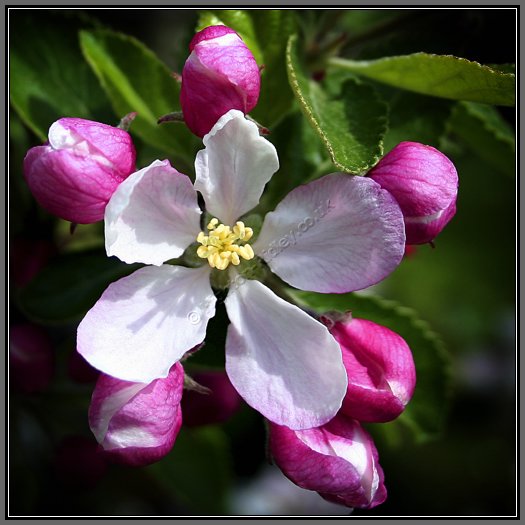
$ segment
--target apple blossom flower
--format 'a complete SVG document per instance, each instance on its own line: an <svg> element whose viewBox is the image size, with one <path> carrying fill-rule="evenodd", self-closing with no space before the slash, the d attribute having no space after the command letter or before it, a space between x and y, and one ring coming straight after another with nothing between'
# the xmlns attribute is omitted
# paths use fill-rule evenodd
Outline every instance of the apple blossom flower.
<svg viewBox="0 0 525 525"><path fill-rule="evenodd" d="M301 488L316 491L327 500L354 508L372 508L384 502L386 495L383 472L378 460L378 453L371 437L358 422L342 414L338 415L321 427L295 431L286 427L273 424L269 424L269 444L272 458L287 477Z"/></svg>
<svg viewBox="0 0 525 525"><path fill-rule="evenodd" d="M130 135L124 130L101 123L77 118L62 118L51 125L48 135L48 143L31 148L24 159L24 176L32 193L41 206L49 212L63 219L77 223L92 223L103 219L105 206L118 185L134 171L136 154Z"/></svg>
<svg viewBox="0 0 525 525"><path fill-rule="evenodd" d="M183 67L180 100L185 122L192 132L201 137L208 133L220 117L232 109L240 110L245 114L250 112L257 104L260 88L260 71L254 57L239 35L235 31L224 25L206 27L195 35L190 43L190 55Z"/></svg>
<svg viewBox="0 0 525 525"><path fill-rule="evenodd" d="M413 395L416 379L415 367L410 348L401 336L387 328L368 320L350 318L346 320L335 322L329 330L341 347L344 365L348 375L348 383L347 392L342 405L341 412L359 421L372 422L387 422L399 416Z"/></svg>
<svg viewBox="0 0 525 525"><path fill-rule="evenodd" d="M334 173L292 190L265 219L257 241L251 247L248 243L253 231L238 219L257 205L266 184L278 167L276 148L260 135L256 126L235 109L222 116L204 140L205 149L198 152L195 163L196 177L194 188L189 178L177 172L167 161L157 161L135 173L119 186L105 209L106 252L128 263L139 262L149 265L111 284L78 326L77 349L95 368L122 380L144 382L166 376L172 365L205 338L207 322L215 313L216 300L209 278L224 271L230 282L225 304L230 323L226 341L226 370L230 381L245 401L271 421L296 429L320 426L337 414L348 385L339 345L323 324L283 299L259 281L242 277L244 262L258 255L282 280L300 289L330 293L342 293L367 287L386 277L402 260L405 241L403 218L398 205L390 194L369 178ZM181 256L186 249L204 263L199 268L177 266L163 263ZM196 189L203 195L207 211L214 217L207 225L207 235L201 229Z"/></svg>
<svg viewBox="0 0 525 525"><path fill-rule="evenodd" d="M411 244L423 244L432 241L442 230L455 214L458 185L458 175L453 163L443 154L433 147L413 142L402 142L385 155L373 169L369 172L369 176L393 195L398 202L405 218L406 234L406 243Z"/></svg>
<svg viewBox="0 0 525 525"><path fill-rule="evenodd" d="M116 462L134 466L143 466L157 461L166 455L172 448L182 423L180 404L183 389L184 373L180 363L176 363L165 378L155 380L150 383L142 383L123 381L101 373L95 387L89 410L89 422L91 430L104 451L106 457Z"/></svg>

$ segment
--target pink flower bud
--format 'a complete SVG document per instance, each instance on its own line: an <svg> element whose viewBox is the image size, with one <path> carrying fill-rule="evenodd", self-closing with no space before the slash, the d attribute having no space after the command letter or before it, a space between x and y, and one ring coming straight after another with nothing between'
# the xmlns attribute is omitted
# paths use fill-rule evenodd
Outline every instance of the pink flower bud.
<svg viewBox="0 0 525 525"><path fill-rule="evenodd" d="M54 465L58 477L64 485L75 487L80 489L89 488L94 488L104 476L107 470L107 464L94 439L76 435L64 437L57 449Z"/></svg>
<svg viewBox="0 0 525 525"><path fill-rule="evenodd" d="M192 379L201 385L209 389L210 393L203 393L193 390L185 390L182 399L181 405L184 418L184 424L189 427L219 423L226 421L238 410L241 404L241 398L231 383L226 373L222 371L209 371L192 374Z"/></svg>
<svg viewBox="0 0 525 525"><path fill-rule="evenodd" d="M367 320L353 319L345 322L336 322L329 330L341 346L344 365L348 376L347 392L342 405L341 412L353 418L367 422L387 422L399 416L413 395L416 379L415 367L411 351L404 339L389 329Z"/></svg>
<svg viewBox="0 0 525 525"><path fill-rule="evenodd" d="M92 223L103 219L105 207L117 186L135 170L136 152L130 136L125 130L100 123L76 118L63 118L53 123L49 130L48 143L30 149L24 160L24 175L31 191L39 204L49 212L66 220L78 223Z"/></svg>
<svg viewBox="0 0 525 525"><path fill-rule="evenodd" d="M377 451L370 435L355 421L339 413L336 417L321 427L297 431L271 423L269 439L271 453L275 462L287 477L301 488L317 491L324 499L350 507L365 508L372 508L382 503L386 498L383 472L379 464Z"/></svg>
<svg viewBox="0 0 525 525"><path fill-rule="evenodd" d="M192 132L201 137L208 133L220 117L233 108L248 113L257 105L260 88L260 73L259 68L251 52L236 32L225 26L208 26L194 36L189 46L191 53L183 68L180 100L185 122Z"/></svg>
<svg viewBox="0 0 525 525"><path fill-rule="evenodd" d="M438 150L430 146L412 142L402 142L385 155L374 168L370 171L369 176L393 195L399 204L404 216L405 222L407 244L420 244L431 242L441 231L452 218L456 211L456 202L458 186L458 175L452 162Z"/></svg>
<svg viewBox="0 0 525 525"><path fill-rule="evenodd" d="M97 381L93 394L89 411L89 423L92 431L108 458L116 462L133 466L142 466L158 461L171 450L182 423L180 404L182 394L184 373L181 365L177 363L171 369L167 377L155 380L148 384L124 381L102 374Z"/></svg>
<svg viewBox="0 0 525 525"><path fill-rule="evenodd" d="M46 332L38 326L30 324L20 324L10 327L10 342L9 349L10 371L10 382L16 390L26 393L33 393L45 391L51 381L54 371L54 363L55 363L52 340Z"/></svg>

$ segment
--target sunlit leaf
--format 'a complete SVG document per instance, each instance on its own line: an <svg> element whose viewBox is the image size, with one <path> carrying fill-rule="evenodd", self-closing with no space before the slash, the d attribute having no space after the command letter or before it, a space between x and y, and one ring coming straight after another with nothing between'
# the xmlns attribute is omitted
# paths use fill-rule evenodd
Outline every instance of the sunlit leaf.
<svg viewBox="0 0 525 525"><path fill-rule="evenodd" d="M11 102L23 120L38 136L42 141L46 140L49 127L53 122L62 117L78 117L102 121L115 126L119 121L112 113L109 103L96 78L83 58L78 43L78 29L84 27L88 27L89 23L69 13L67 17L55 12L40 11L32 16L22 16L13 18L16 24L11 32L10 65L10 92Z"/></svg>
<svg viewBox="0 0 525 525"><path fill-rule="evenodd" d="M95 72L108 95L117 114L122 116L131 112L138 112L137 118L132 123L131 132L137 134L146 142L186 162L186 166L191 168L199 143L183 123L171 123L157 124L157 119L166 114L180 110L179 96L180 88L167 67L143 44L133 37L107 30L82 31L80 35L81 48L87 60Z"/></svg>
<svg viewBox="0 0 525 525"><path fill-rule="evenodd" d="M287 51L287 60L289 81L304 114L321 138L329 153L335 166L340 170L354 174L362 174L373 166L379 159L383 152L382 143L387 124L387 106L379 97L373 88L350 79L345 81L338 96L332 96L323 90L321 86L309 79L301 64L297 47L297 39L293 36L289 41Z"/></svg>
<svg viewBox="0 0 525 525"><path fill-rule="evenodd" d="M357 61L340 58L334 58L329 61L331 66L345 69L380 82L418 93L457 100L464 100L492 104L511 106L515 105L515 75L502 72L469 60L448 55L439 55L424 53L415 53L408 55L387 57L375 60L363 61Z"/></svg>

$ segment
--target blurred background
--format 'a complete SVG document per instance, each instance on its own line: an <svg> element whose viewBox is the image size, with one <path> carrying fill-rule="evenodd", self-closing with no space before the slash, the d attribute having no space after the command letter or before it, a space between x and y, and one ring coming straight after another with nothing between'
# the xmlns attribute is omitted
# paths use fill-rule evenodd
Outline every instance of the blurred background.
<svg viewBox="0 0 525 525"><path fill-rule="evenodd" d="M79 228L71 237L68 224L45 213L30 196L22 176L22 161L27 149L42 142L25 120L11 83L10 142L10 404L9 465L10 515L349 515L350 509L327 503L316 494L297 488L266 460L265 428L261 417L247 406L233 402L231 417L219 424L186 421L171 454L153 466L135 469L106 464L99 456L87 423L87 409L97 374L73 352L79 312L90 307L98 296L89 295L93 276L101 276L95 290L121 275L119 267L101 264L96 256L102 249L102 224ZM377 86L396 109L390 114L391 130L384 145L386 152L401 140L418 140L439 148L454 161L461 181L456 216L434 243L411 249L398 269L374 291L415 310L441 338L450 355L451 385L447 414L440 434L423 441L369 427L375 438L389 496L385 503L369 511L354 510L352 516L514 515L516 500L516 325L516 225L515 108L491 108L494 127L478 122L468 107L429 97L405 94ZM513 64L515 60L515 11L511 9L400 10L297 10L304 26L325 27L345 35L342 55L363 60L422 51L460 56L484 64ZM11 70L26 67L28 82L45 84L46 78L31 78L31 67L44 60L50 77L93 95L92 117L114 125L118 120L108 103L102 101L95 79L69 78L54 58L56 34L71 42L70 52L82 59L75 34L79 27L103 26L136 37L157 54L172 71L181 72L200 13L194 10L91 10L59 11L22 9L10 11ZM139 166L162 154L137 138ZM49 125L60 116L76 116L41 106L35 109L49 118ZM273 128L270 140L287 132L291 123L285 118ZM44 319L34 312L52 312ZM27 355L38 355L29 363Z"/></svg>

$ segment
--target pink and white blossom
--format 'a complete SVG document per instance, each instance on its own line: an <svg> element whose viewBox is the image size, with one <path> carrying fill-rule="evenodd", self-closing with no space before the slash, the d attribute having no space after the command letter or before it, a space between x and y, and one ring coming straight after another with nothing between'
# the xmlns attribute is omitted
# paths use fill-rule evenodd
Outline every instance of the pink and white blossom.
<svg viewBox="0 0 525 525"><path fill-rule="evenodd" d="M378 453L371 437L358 422L342 414L338 415L321 427L303 430L292 430L284 426L269 424L269 444L272 458L287 477L300 487L317 492L327 500L354 508L372 508L382 503L386 498L383 472L378 460Z"/></svg>
<svg viewBox="0 0 525 525"><path fill-rule="evenodd" d="M404 339L391 330L368 320L354 319L336 322L329 330L341 347L343 360L348 376L348 385L341 412L352 418L366 422L384 422L392 420L399 416L413 395L416 381L415 367L411 351Z"/></svg>
<svg viewBox="0 0 525 525"><path fill-rule="evenodd" d="M227 26L221 25L207 27L195 35L190 43L190 55L183 67L180 99L185 122L192 132L201 137L208 133L221 116L233 108L247 114L257 105L260 87L260 71L254 57L239 35Z"/></svg>
<svg viewBox="0 0 525 525"><path fill-rule="evenodd" d="M405 219L406 233L406 243L411 244L420 244L431 242L442 230L455 215L458 186L458 176L454 165L445 155L433 147L413 142L402 142L385 155L373 169L369 172L369 176L383 188L389 191L399 203Z"/></svg>
<svg viewBox="0 0 525 525"><path fill-rule="evenodd" d="M78 326L77 350L95 367L112 376L126 381L147 382L166 376L174 363L204 340L208 321L215 313L216 298L210 283L211 273L225 270L230 282L225 304L230 322L226 343L226 370L233 385L246 402L271 421L298 430L325 424L338 412L346 392L347 378L339 345L323 324L279 297L261 282L244 278L236 267L243 263L225 248L220 256L213 245L201 245L210 264L192 268L164 264L170 259L181 256L195 240L208 241L201 229L196 190L202 194L208 211L216 217L208 226L211 237L215 227L233 239L245 235L243 223L234 222L257 205L265 185L279 166L275 148L240 111L232 110L223 115L203 140L205 148L196 155L196 181L193 189L188 177L177 172L167 161L157 161L130 176L119 187L108 204L105 215L107 252L125 261L152 264L111 284ZM273 212L268 214L253 248L234 248L246 259L259 255L280 278L301 289L335 293L350 292L384 279L402 260L405 242L403 218L397 202L373 180L336 173L293 190ZM299 231L289 245L277 253L268 249L291 232L286 229L306 220L308 231Z"/></svg>
<svg viewBox="0 0 525 525"><path fill-rule="evenodd" d="M32 193L41 206L49 212L63 219L80 224L97 222L103 218L106 204L120 183L135 171L136 152L129 133L121 129L97 122L76 118L61 118L49 128L48 141L45 145L30 148L24 160L24 176Z"/></svg>
<svg viewBox="0 0 525 525"><path fill-rule="evenodd" d="M183 389L184 373L181 364L176 363L165 378L153 380L150 384L124 381L102 374L96 383L89 410L89 425L96 439L104 451L106 457L116 462L134 466L143 466L157 461L166 455L172 448L182 423L180 404Z"/></svg>

